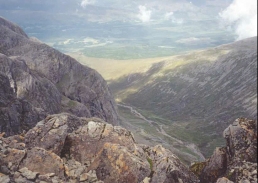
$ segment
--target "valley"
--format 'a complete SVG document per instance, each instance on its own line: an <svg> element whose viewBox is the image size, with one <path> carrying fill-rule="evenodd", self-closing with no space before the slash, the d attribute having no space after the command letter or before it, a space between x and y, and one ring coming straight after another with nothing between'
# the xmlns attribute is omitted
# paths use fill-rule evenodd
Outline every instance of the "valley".
<svg viewBox="0 0 258 183"><path fill-rule="evenodd" d="M175 152L178 151L189 153L199 158L195 151L188 146L192 143L197 146L205 157L211 156L214 148L225 144L220 134L226 126L238 116L247 116L257 119L256 109L257 101L256 79L257 71L257 52L256 54L257 42L255 37L237 42L203 50L191 51L183 54L166 57L157 58L141 59L121 60L97 58L91 58L78 53L69 53L69 55L75 58L83 64L96 69L107 81L112 92L119 106L119 112L122 117L121 125L133 131L138 135L137 139L146 143L161 143ZM187 158L180 158L189 160L189 154Z"/></svg>
<svg viewBox="0 0 258 183"><path fill-rule="evenodd" d="M189 164L193 162L203 161L205 158L197 147L193 144L179 139L175 136L168 135L164 129L170 128L174 128L173 124L165 123L165 121L154 121L147 119L140 113L132 107L122 104L118 104L118 110L121 117L121 125L127 129L133 132L135 139L138 143L151 145L155 145L162 144L165 148L169 149L181 159L185 164Z"/></svg>
<svg viewBox="0 0 258 183"><path fill-rule="evenodd" d="M0 183L52 183L56 182L81 183L253 183L257 181L257 0L252 0L182 0L140 0L136 1L126 0L72 0L40 1L0 0L0 163Z"/></svg>

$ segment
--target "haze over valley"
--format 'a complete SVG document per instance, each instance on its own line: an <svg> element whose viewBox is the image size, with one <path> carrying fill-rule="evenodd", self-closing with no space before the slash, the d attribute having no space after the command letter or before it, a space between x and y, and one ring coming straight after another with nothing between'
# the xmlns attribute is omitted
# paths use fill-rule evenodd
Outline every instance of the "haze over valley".
<svg viewBox="0 0 258 183"><path fill-rule="evenodd" d="M167 1L169 0L147 2L143 0L139 1L124 1L121 3L117 1L107 0L102 1L92 0L83 1L79 0L57 1L24 1L21 3L17 0L7 1L1 0L0 15L19 24L26 32L30 37L35 37L53 47L65 53L76 52L85 56L98 58L121 59L136 59L169 56L192 50L214 47L222 44L232 42L240 36L235 31L236 25L227 21L227 19L222 17L223 13L230 4L231 0L224 1L219 0L215 3L211 1L198 0L192 1Z"/></svg>

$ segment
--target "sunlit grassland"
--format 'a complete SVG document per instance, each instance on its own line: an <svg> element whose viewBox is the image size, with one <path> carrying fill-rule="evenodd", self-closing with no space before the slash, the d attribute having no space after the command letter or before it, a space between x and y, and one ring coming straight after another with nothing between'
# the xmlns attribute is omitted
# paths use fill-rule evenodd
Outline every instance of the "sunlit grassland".
<svg viewBox="0 0 258 183"><path fill-rule="evenodd" d="M76 53L66 53L77 60L81 63L90 67L98 71L107 81L119 79L120 77L135 73L144 73L148 71L151 68L152 64L165 60L173 58L173 56L169 57L150 58L146 59L136 59L120 60L101 58L96 58L84 56L83 54L79 52L74 52Z"/></svg>
<svg viewBox="0 0 258 183"><path fill-rule="evenodd" d="M205 51L201 50L193 52L190 52L186 54L170 56L162 57L151 58L137 59L127 59L121 60L115 59L101 58L97 58L85 56L82 52L78 52L66 53L77 60L81 63L90 67L96 70L108 81L114 81L124 76L128 76L135 73L146 73L153 65L153 64L161 62L165 62L164 68L157 73L152 75L152 78L155 77L161 76L168 71L170 71L180 66L185 65L189 63L201 61L205 61L210 62L214 61L220 56L228 53L230 51L216 48L205 50Z"/></svg>

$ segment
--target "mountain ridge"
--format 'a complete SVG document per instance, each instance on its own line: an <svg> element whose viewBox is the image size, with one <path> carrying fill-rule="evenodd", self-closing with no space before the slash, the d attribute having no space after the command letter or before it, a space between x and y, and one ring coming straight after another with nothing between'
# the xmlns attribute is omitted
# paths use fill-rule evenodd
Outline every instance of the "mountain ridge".
<svg viewBox="0 0 258 183"><path fill-rule="evenodd" d="M1 41L0 45L1 61L0 71L9 78L9 81L18 99L28 101L33 106L41 110L41 116L46 116L48 114L53 114L61 112L69 112L82 117L88 117L95 116L118 125L118 115L116 109L116 105L110 92L105 80L94 70L82 65L72 58L59 52L45 44L34 40L36 39L29 39L27 35L16 25L0 17L0 37ZM19 117L17 120L23 120ZM1 116L5 116L4 112Z"/></svg>

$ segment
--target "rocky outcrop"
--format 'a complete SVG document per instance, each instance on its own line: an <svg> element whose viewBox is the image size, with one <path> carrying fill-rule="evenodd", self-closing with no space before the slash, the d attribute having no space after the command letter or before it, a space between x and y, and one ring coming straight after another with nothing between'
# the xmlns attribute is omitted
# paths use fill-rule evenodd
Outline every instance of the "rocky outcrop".
<svg viewBox="0 0 258 183"><path fill-rule="evenodd" d="M136 144L133 135L128 131L120 127L109 124L97 118L79 118L67 113L48 116L45 120L41 121L33 128L25 134L4 138L2 133L0 137L0 182L69 182L74 183L78 182L118 183L122 182L127 183L177 183L181 182L190 183L197 183L198 181L195 175L188 170L174 154L160 146L152 147Z"/></svg>
<svg viewBox="0 0 258 183"><path fill-rule="evenodd" d="M41 111L34 107L28 102L26 100L18 99L15 94L12 87L11 86L8 77L0 72L0 132L6 132L6 134L11 135L17 134L22 132L24 130L28 130L34 126L35 125L35 121L39 121L45 114Z"/></svg>
<svg viewBox="0 0 258 183"><path fill-rule="evenodd" d="M227 147L217 148L214 153L213 156L206 161L201 163L196 163L191 166L191 170L196 173L199 177L202 183L212 182L222 183L231 182L240 183L244 182L253 183L257 182L257 121L250 120L243 118L239 118L231 125L224 131L224 137L227 142Z"/></svg>
<svg viewBox="0 0 258 183"><path fill-rule="evenodd" d="M1 81L1 88L5 85L12 86L6 91L1 91L5 94L13 97L5 98L2 94L0 99L5 105L0 105L0 114L5 115L7 111L12 111L12 115L9 115L9 118L15 118L8 121L6 117L0 117L0 131L4 132L8 135L18 134L22 130L27 130L36 124L37 121L45 118L47 114L56 114L62 112L68 112L81 117L98 117L106 121L114 124L118 124L118 115L116 109L116 105L110 92L105 80L95 71L78 63L77 61L68 56L61 53L45 44L30 38L16 25L0 17L0 71L1 77L7 78L9 81ZM23 107L19 107L12 105L15 100L24 103ZM26 128L21 124L29 124ZM33 116L25 120L26 116ZM34 115L26 115L27 113Z"/></svg>

